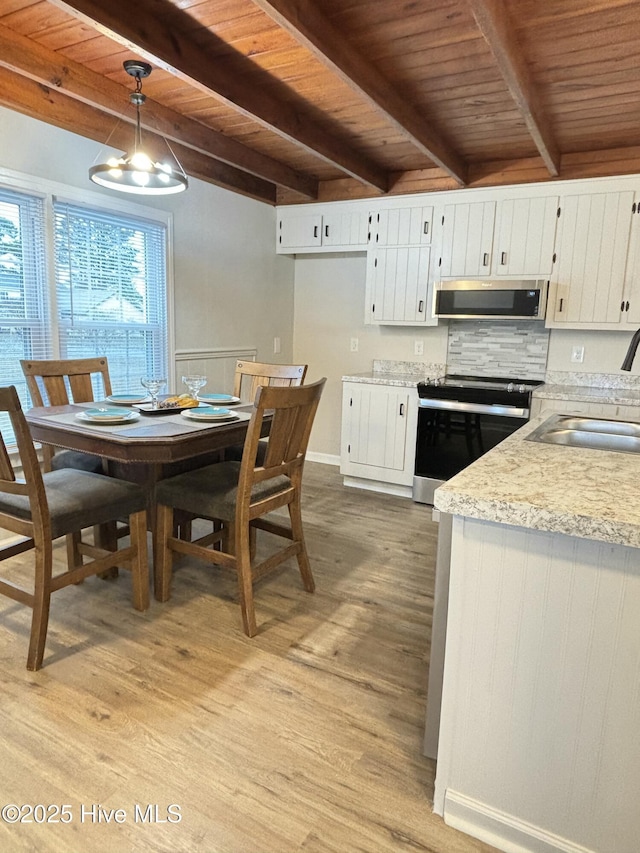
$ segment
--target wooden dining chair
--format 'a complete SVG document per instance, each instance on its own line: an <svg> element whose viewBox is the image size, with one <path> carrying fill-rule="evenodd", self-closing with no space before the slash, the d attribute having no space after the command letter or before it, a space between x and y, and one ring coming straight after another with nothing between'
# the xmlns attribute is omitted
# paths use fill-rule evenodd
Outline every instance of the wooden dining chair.
<svg viewBox="0 0 640 853"><path fill-rule="evenodd" d="M312 384L298 387L259 387L256 395L241 462L229 461L194 470L160 482L156 490L158 554L156 558L155 595L160 602L168 600L171 586L173 553L187 554L234 571L237 575L244 630L251 638L257 631L252 584L291 557L296 557L305 590L313 593L314 583L304 539L301 512L301 490L303 469L309 437L317 408L326 380L322 379ZM180 539L173 534L173 515L175 510L215 522L213 531L191 542ZM252 554L251 532L255 527L285 539L290 543L256 564ZM261 465L257 460L259 441L265 413L273 414L265 457ZM264 516L285 505L288 510L290 524Z"/></svg>
<svg viewBox="0 0 640 853"><path fill-rule="evenodd" d="M307 365L275 364L238 360L236 364L233 395L252 403L260 386L294 386L303 384L307 369Z"/></svg>
<svg viewBox="0 0 640 853"><path fill-rule="evenodd" d="M103 399L112 393L107 357L90 358L57 360L21 360L21 365L33 405L38 407L64 405L71 403L90 402L94 400L93 382L96 378L101 385ZM42 445L44 471L62 468L73 468L101 473L105 470L102 458L91 454L68 450L56 450L50 446Z"/></svg>
<svg viewBox="0 0 640 853"><path fill-rule="evenodd" d="M238 360L236 364L233 395L249 402L253 402L258 388L266 386L295 386L303 384L308 365L280 364L275 364ZM242 459L243 445L228 447L224 455L225 460L239 461ZM264 451L264 443L260 442L258 451L260 460Z"/></svg>
<svg viewBox="0 0 640 853"><path fill-rule="evenodd" d="M116 567L129 568L132 574L133 604L138 611L149 607L149 578L147 560L147 544L146 491L138 485L91 472L66 468L42 474L26 420L15 387L0 387L0 411L8 414L15 436L22 469L22 479L17 479L3 438L0 433L0 527L20 535L21 539L0 549L0 562L34 549L35 564L32 581L27 588L8 580L0 580L0 593L33 609L26 669L37 670L42 665L48 625L51 594L71 584L77 584L88 577ZM82 529L109 522L127 515L130 531L129 545L109 551L84 541ZM53 575L53 541L63 536L67 539L67 570Z"/></svg>

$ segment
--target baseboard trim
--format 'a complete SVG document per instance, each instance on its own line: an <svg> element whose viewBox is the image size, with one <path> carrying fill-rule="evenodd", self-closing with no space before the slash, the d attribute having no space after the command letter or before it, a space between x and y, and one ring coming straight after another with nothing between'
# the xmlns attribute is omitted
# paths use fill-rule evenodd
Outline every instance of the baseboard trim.
<svg viewBox="0 0 640 853"><path fill-rule="evenodd" d="M346 486L366 490L383 493L395 496L412 498L412 487L361 478L345 476L342 483Z"/></svg>
<svg viewBox="0 0 640 853"><path fill-rule="evenodd" d="M307 451L306 455L306 459L310 461L334 466L338 467L340 463L340 456L331 454Z"/></svg>
<svg viewBox="0 0 640 853"><path fill-rule="evenodd" d="M445 823L506 853L597 853L595 851L549 832L459 793L448 789L445 795L444 816Z"/></svg>

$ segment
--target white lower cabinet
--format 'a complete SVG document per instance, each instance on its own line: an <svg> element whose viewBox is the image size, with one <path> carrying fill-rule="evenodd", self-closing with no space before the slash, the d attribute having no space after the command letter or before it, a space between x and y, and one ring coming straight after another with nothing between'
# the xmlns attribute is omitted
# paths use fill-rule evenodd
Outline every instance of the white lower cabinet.
<svg viewBox="0 0 640 853"><path fill-rule="evenodd" d="M410 487L413 481L418 401L416 388L371 384L345 381L343 386L341 453L341 473L347 477L356 478Z"/></svg>

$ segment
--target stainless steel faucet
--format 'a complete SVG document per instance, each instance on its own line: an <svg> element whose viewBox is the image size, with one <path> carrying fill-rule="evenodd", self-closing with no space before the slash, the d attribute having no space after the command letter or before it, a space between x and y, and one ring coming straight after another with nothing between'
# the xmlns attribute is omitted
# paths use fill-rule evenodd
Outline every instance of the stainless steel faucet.
<svg viewBox="0 0 640 853"><path fill-rule="evenodd" d="M623 362L621 366L621 370L630 371L632 366L633 362L640 340L640 328L634 334L631 340Z"/></svg>

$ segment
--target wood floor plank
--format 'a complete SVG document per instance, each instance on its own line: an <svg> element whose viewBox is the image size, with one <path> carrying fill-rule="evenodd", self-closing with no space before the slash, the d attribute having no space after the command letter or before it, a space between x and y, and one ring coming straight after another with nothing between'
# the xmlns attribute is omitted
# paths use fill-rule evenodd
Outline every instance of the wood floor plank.
<svg viewBox="0 0 640 853"><path fill-rule="evenodd" d="M74 820L69 824L0 824L0 850L78 853L183 853L489 853L493 849L446 826L431 810L436 763L422 756L437 530L428 509L408 500L343 487L335 468L307 463L302 514L317 588L313 596L305 592L294 560L255 587L259 634L251 640L243 634L234 576L185 558L176 567L171 600L142 614L132 609L130 577L125 571L114 582L93 578L54 595L43 670L29 674L25 668L30 612L8 600L0 598L0 763L0 803L70 803ZM122 824L92 817L91 805L127 812ZM27 553L10 562L14 576L30 571ZM181 822L167 822L168 805L180 805ZM267 550L269 536L259 534L259 550ZM55 558L61 566L65 548L58 546Z"/></svg>

